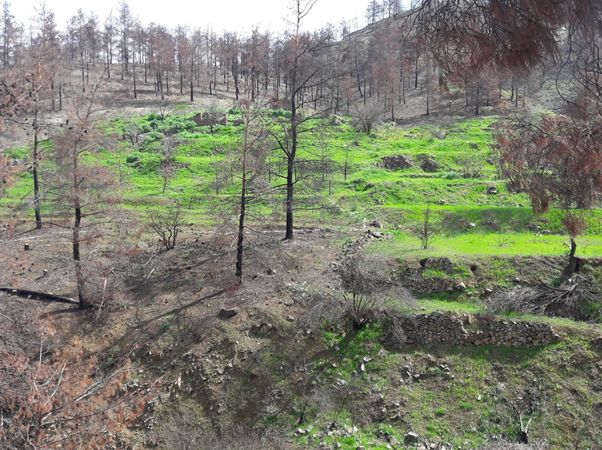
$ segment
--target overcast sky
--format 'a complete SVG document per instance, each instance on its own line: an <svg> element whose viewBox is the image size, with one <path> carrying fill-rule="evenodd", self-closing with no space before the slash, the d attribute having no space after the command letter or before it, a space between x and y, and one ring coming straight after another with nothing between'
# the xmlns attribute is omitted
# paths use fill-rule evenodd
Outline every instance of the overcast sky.
<svg viewBox="0 0 602 450"><path fill-rule="evenodd" d="M289 0L128 0L132 13L145 24L153 22L172 27L186 25L192 28L204 28L208 26L215 31L227 30L247 33L255 24L262 30L280 31L287 27L284 20L287 15ZM365 25L365 12L369 0L320 0L306 22L306 29L318 29L329 22L337 26L344 20L349 21L357 18L359 26ZM57 22L62 30L68 19L81 7L86 13L93 12L102 19L112 10L117 11L117 0L46 0L46 6L55 12ZM40 0L9 0L13 14L24 24L32 17L36 6L40 5Z"/></svg>

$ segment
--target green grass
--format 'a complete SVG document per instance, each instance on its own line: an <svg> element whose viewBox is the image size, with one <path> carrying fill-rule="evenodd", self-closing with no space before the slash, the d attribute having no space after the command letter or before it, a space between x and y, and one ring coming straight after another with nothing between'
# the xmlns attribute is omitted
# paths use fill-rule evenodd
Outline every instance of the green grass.
<svg viewBox="0 0 602 450"><path fill-rule="evenodd" d="M310 131L301 135L298 159L316 161L313 172L304 174L310 181L297 183L297 224L355 226L367 219L379 219L393 235L393 240L375 245L373 251L389 255L561 255L567 252L560 211L553 210L544 216L534 216L525 195L508 193L503 180L496 179L491 130L494 117L458 121L444 126L425 125L406 128L384 125L370 136L354 130L348 117L335 126L330 119L314 119L307 124ZM236 175L236 153L241 141L243 126L232 124L241 117L239 110L229 110L229 125L215 127L213 134L193 121L194 112L162 117L156 114L114 120L102 125L105 134L117 137L118 145L95 154L100 163L112 168L120 180L124 207L140 214L162 208L170 202L178 201L187 208L187 221L207 226L235 214L239 181ZM587 235L579 240L579 256L602 256L602 211L596 210L585 215L588 225ZM174 134L179 144L175 157L178 168L163 195L160 172L161 150L165 134ZM3 207L16 207L31 198L31 175L24 171L0 201ZM259 220L283 221L282 206L284 192L280 190L272 202L258 201L249 205L250 213ZM433 225L436 236L431 249L422 252L414 235L422 220L427 203L431 204ZM386 170L381 165L383 157L400 154L413 158L414 166L401 170ZM468 155L482 161L481 178L462 178L462 159ZM276 172L284 174L283 153L275 149L268 158ZM437 162L439 169L433 173L422 170L420 161L425 155ZM18 148L8 151L14 158L27 159L27 148ZM285 111L272 111L269 118L274 120L287 116ZM486 195L489 186L498 188L499 195ZM281 178L272 177L272 185L281 184ZM139 137L136 146L131 141L136 133Z"/></svg>
<svg viewBox="0 0 602 450"><path fill-rule="evenodd" d="M568 238L560 235L538 235L534 233L468 233L452 236L436 236L431 247L427 250L423 250L417 237L403 232L393 232L393 240L377 242L372 245L371 251L380 254L399 257L408 256L451 256L472 255L495 256L528 256L533 255L560 256L568 253ZM602 236L592 236L588 235L577 239L579 254L584 257L592 257L602 255Z"/></svg>
<svg viewBox="0 0 602 450"><path fill-rule="evenodd" d="M563 341L549 346L523 349L489 346L452 347L441 345L426 349L410 348L382 354L369 351L379 348L382 337L374 328L348 336L327 332L325 336L330 355L329 364L312 365L312 378L329 387L333 381L330 362L349 359L356 360L363 354L372 358L365 373L350 372L349 386L353 386L353 396L341 402L340 409L316 408L302 428L308 430L308 434L297 439L298 444L315 449L322 441L330 447L337 444L342 448L355 449L362 446L368 449L387 448L387 443L403 443L403 437L408 430L413 430L433 443L441 442L464 448L481 448L493 434L511 441L518 439L519 428L517 418L509 400L520 406L520 400L531 392L540 397L533 417L531 435L532 440L546 439L553 448L595 447L601 444L600 436L586 424L597 402L590 371L600 359L588 344L580 324L573 324ZM371 410L376 394L385 399L383 406L399 405L402 421L386 420L381 424L360 425L364 409ZM427 306L437 310L447 309L437 302L419 301L419 307ZM476 312L465 305L449 305L449 310ZM407 370L421 376L400 381L400 374ZM569 326L569 321L550 319L556 325ZM333 434L323 432L331 423L336 423ZM527 321L528 316L508 317ZM387 410L388 416L395 410Z"/></svg>

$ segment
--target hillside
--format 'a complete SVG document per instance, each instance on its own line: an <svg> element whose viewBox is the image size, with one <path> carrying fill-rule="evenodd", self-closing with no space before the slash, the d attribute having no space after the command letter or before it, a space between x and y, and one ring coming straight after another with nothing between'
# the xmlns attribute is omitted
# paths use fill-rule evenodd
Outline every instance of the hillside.
<svg viewBox="0 0 602 450"><path fill-rule="evenodd" d="M51 7L39 6L28 24L18 24L7 1L0 10L0 450L312 450L511 450L602 449L602 60L602 4L599 0L421 1L371 0L367 6L368 26L350 34L351 22L311 29L318 0L290 0L288 18L277 17L268 2L145 6L146 24L124 0L106 18L80 9L61 27ZM244 32L196 26L220 8L230 24L245 23ZM336 22L352 8L350 0L326 0ZM266 29L248 23L244 8L279 26ZM172 13L185 14L190 27L161 24Z"/></svg>
<svg viewBox="0 0 602 450"><path fill-rule="evenodd" d="M4 393L12 383L16 396L29 396L28 376L45 381L63 407L44 419L47 448L62 448L63 442L107 448L506 448L500 443L529 442L537 448L601 448L597 423L600 417L600 304L592 301L586 322L518 313L491 313L488 299L515 286L537 286L539 282L554 284L561 271L567 249L559 210L535 216L524 194L512 194L497 176L490 129L496 118L448 119L406 126L382 125L369 135L355 130L346 116L316 119L301 142L300 159L319 161L306 167L300 190L296 240L281 242L282 192L249 205L252 217L243 284L238 286L234 274L237 167L230 156L242 137L241 111L228 110L227 125L201 126L185 110L107 120L102 127L107 136L117 136L118 145L89 157L120 175L118 213L85 248L86 263L95 269L103 293L101 310L79 314L69 307L1 294ZM0 285L76 297L69 256L69 234L59 216L51 227L32 232L27 203L31 175L23 170L2 200L3 218L9 227L2 235ZM356 252L366 254L368 275L379 282L369 326L353 328L340 277ZM185 217L176 249L163 252L144 223L164 211L173 200L182 204ZM588 215L588 232L578 240L582 275L599 284L602 245L599 210ZM166 135L177 137L176 168L163 192L161 157ZM424 250L418 235L429 210L433 242ZM13 362L39 358L46 376ZM23 162L28 151L16 147L7 154ZM16 403L4 396L3 412ZM282 164L276 152L270 164ZM54 214L49 202L43 215ZM68 398L78 398L73 409Z"/></svg>

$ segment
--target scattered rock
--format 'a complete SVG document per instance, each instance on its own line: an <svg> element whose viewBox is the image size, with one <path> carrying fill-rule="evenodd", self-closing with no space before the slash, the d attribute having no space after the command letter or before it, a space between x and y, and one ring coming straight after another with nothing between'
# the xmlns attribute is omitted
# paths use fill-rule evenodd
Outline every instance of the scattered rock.
<svg viewBox="0 0 602 450"><path fill-rule="evenodd" d="M223 125L227 125L227 118L225 114L216 115L207 113L206 111L202 113L198 113L191 119L199 126L208 126Z"/></svg>
<svg viewBox="0 0 602 450"><path fill-rule="evenodd" d="M422 155L421 159L420 168L424 171L430 173L436 172L439 170L439 166L435 159L430 156L426 155Z"/></svg>
<svg viewBox="0 0 602 450"><path fill-rule="evenodd" d="M410 156L406 155L395 155L383 157L381 165L384 168L388 170L401 170L411 168L414 164L413 160Z"/></svg>
<svg viewBox="0 0 602 450"><path fill-rule="evenodd" d="M371 230L370 230L368 234L370 236L376 239L382 239L386 236L381 232L378 232Z"/></svg>
<svg viewBox="0 0 602 450"><path fill-rule="evenodd" d="M219 313L218 314L218 318L222 320L226 320L230 319L234 317L239 313L236 309L221 309Z"/></svg>
<svg viewBox="0 0 602 450"><path fill-rule="evenodd" d="M419 435L414 432L408 432L404 437L404 444L407 445L414 445L420 442L420 438Z"/></svg>
<svg viewBox="0 0 602 450"><path fill-rule="evenodd" d="M276 275L276 271L272 268L268 268L266 271L266 273L268 276L272 276Z"/></svg>
<svg viewBox="0 0 602 450"><path fill-rule="evenodd" d="M252 326L250 330L250 334L255 337L262 338L274 338L277 333L277 329L273 325L266 323L257 324Z"/></svg>
<svg viewBox="0 0 602 450"><path fill-rule="evenodd" d="M440 257L438 258L425 258L420 261L420 267L427 269L433 269L442 270L446 272L451 272L453 269L453 264L449 258L445 257Z"/></svg>
<svg viewBox="0 0 602 450"><path fill-rule="evenodd" d="M505 346L520 348L530 348L558 342L560 337L549 324L505 320L489 316L464 314L460 315L449 313L434 312L436 313L410 316L401 314L391 314L390 319L393 326L386 339L394 347L404 348L408 346L440 344L459 345L482 345ZM403 341L398 338L400 329L403 333Z"/></svg>
<svg viewBox="0 0 602 450"><path fill-rule="evenodd" d="M308 434L308 430L302 428L298 428L295 433L298 436L304 436Z"/></svg>
<svg viewBox="0 0 602 450"><path fill-rule="evenodd" d="M596 338L591 341L591 345L595 348L599 350L602 350L602 336Z"/></svg>

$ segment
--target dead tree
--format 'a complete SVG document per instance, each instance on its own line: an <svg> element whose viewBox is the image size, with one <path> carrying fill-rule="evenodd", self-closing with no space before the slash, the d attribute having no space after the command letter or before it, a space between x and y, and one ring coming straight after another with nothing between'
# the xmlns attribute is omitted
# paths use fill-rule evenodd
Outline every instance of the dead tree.
<svg viewBox="0 0 602 450"><path fill-rule="evenodd" d="M497 139L500 148L502 172L513 187L528 194L535 212L542 213L553 207L561 208L564 212L563 224L570 240L569 262L562 274L562 281L570 280L577 268L576 252L577 248L576 238L586 230L586 223L582 213L598 204L602 193L602 161L599 156L602 150L599 137L602 133L602 122L595 118L584 120L558 115L534 119L509 117L498 126Z"/></svg>
<svg viewBox="0 0 602 450"><path fill-rule="evenodd" d="M262 182L265 171L265 163L267 151L266 139L268 135L264 125L264 120L261 109L252 108L250 102L246 101L243 108L244 118L244 124L243 141L241 145L241 162L240 172L241 176L240 187L239 216L237 237L236 276L238 280L242 282L245 244L247 209L253 194L258 195L257 187L268 187Z"/></svg>
<svg viewBox="0 0 602 450"><path fill-rule="evenodd" d="M175 151L177 147L177 143L174 137L170 135L165 135L162 150L160 166L160 173L163 181L162 186L162 194L165 194L170 180L175 176L177 168L175 157Z"/></svg>
<svg viewBox="0 0 602 450"><path fill-rule="evenodd" d="M56 206L71 216L71 234L72 262L74 267L79 305L82 309L88 307L90 303L87 287L87 278L84 272L82 253L82 242L91 239L91 235L84 235L85 220L90 221L89 226L93 225L92 217L102 214L106 217L107 204L115 201L115 190L116 184L112 173L85 155L99 151L105 142L103 136L94 127L94 117L96 113L96 96L100 85L99 81L86 93L77 99L69 116L69 123L61 134L54 139L54 171L51 181L51 188Z"/></svg>
<svg viewBox="0 0 602 450"><path fill-rule="evenodd" d="M295 189L296 185L295 168L300 138L301 134L308 131L307 124L313 118L321 116L328 110L329 106L321 109L317 107L323 92L320 88L338 75L333 71L334 63L332 55L327 55L325 50L329 43L327 38L320 36L316 37L302 31L302 24L319 0L293 0L293 27L290 33L287 45L286 63L288 68L287 101L290 115L287 120L279 123L281 129L279 133L273 133L279 148L284 154L286 161L286 175L284 175L286 192L286 226L284 240L292 240L294 235ZM303 111L308 93L313 94L314 98L308 99L314 106L314 111L305 115Z"/></svg>

